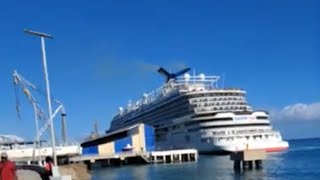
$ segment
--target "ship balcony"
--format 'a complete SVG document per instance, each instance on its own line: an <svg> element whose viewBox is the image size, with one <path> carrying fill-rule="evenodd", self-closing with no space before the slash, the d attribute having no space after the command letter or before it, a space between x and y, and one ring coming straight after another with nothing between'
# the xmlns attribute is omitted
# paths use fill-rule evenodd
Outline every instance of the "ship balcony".
<svg viewBox="0 0 320 180"><path fill-rule="evenodd" d="M201 107L214 106L226 106L224 105L232 106L230 105L237 106L241 106L245 105L249 106L248 105L246 101L218 101L214 102L209 102L195 103L191 103L197 107Z"/></svg>
<svg viewBox="0 0 320 180"><path fill-rule="evenodd" d="M246 98L242 96L221 96L213 97L209 96L207 97L203 97L191 98L190 101L192 103L202 102L215 101L246 101Z"/></svg>
<svg viewBox="0 0 320 180"><path fill-rule="evenodd" d="M195 109L195 113L199 114L204 113L213 112L230 111L246 111L251 110L251 107L250 107L246 105L221 105L217 106L211 105L212 106L196 107Z"/></svg>

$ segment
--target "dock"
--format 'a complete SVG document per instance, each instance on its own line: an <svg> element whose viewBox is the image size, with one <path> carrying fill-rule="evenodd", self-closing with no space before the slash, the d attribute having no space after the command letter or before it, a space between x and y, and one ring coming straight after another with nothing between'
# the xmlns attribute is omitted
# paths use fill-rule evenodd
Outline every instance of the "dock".
<svg viewBox="0 0 320 180"><path fill-rule="evenodd" d="M197 161L198 159L198 151L195 149L180 149L182 150L178 150L160 151L155 151L151 152L151 162L154 163L176 163L193 161Z"/></svg>
<svg viewBox="0 0 320 180"><path fill-rule="evenodd" d="M241 151L232 153L230 156L230 160L234 161L234 169L237 170L241 170L241 163L243 169L252 169L254 164L257 169L261 169L262 167L262 160L265 160L266 158L266 151L264 150L244 150L246 151Z"/></svg>
<svg viewBox="0 0 320 180"><path fill-rule="evenodd" d="M198 151L195 149L183 149L179 150L158 151L144 152L125 152L107 155L85 155L73 157L69 159L70 163L83 163L87 165L88 169L92 169L95 167L117 166L121 166L129 164L141 164L164 163L176 163L196 161L198 160Z"/></svg>

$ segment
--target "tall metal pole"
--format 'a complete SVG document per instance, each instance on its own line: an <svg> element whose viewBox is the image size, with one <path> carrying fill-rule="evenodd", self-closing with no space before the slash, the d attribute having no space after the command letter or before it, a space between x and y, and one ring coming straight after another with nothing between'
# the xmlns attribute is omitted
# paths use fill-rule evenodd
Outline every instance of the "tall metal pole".
<svg viewBox="0 0 320 180"><path fill-rule="evenodd" d="M35 103L33 103L35 118L36 134L36 151L38 151L39 161L40 163L41 159L41 156L40 143L39 126L38 123L38 111L37 107Z"/></svg>
<svg viewBox="0 0 320 180"><path fill-rule="evenodd" d="M57 158L55 148L55 137L53 121L52 109L51 102L51 98L49 81L47 67L46 55L45 46L45 42L44 38L53 38L52 36L41 32L32 31L32 30L25 29L24 32L29 34L41 37L41 46L43 63L44 73L46 84L47 97L48 109L49 121L51 129L51 135L52 151L53 155L54 165L57 166Z"/></svg>
<svg viewBox="0 0 320 180"><path fill-rule="evenodd" d="M52 116L51 96L50 91L50 87L48 74L47 67L46 55L45 46L45 41L43 36L41 36L41 45L43 61L44 74L46 83L47 98L49 119L51 130L51 141L52 145L53 159L54 165L57 166L57 158L55 148L55 137L53 121Z"/></svg>

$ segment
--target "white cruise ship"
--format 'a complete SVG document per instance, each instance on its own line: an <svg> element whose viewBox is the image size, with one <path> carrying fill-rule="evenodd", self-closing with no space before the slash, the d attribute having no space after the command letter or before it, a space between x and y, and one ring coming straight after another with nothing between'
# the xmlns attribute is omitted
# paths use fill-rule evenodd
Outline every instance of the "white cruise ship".
<svg viewBox="0 0 320 180"><path fill-rule="evenodd" d="M191 75L187 73L191 68L187 68L177 73L169 73L161 67L158 72L165 76L167 80L163 86L156 90L148 94L144 94L142 98L134 103L130 101L126 108L120 107L118 113L112 120L109 132L139 123L143 123L151 125L155 128L156 140L156 149L161 150L188 148L194 148L198 149L199 153L206 154L225 153L247 149L264 149L268 152L281 151L289 147L289 143L283 140L279 131L275 131L271 126L268 113L261 110L253 110L246 100L246 91L239 89L218 88L219 76Z"/></svg>

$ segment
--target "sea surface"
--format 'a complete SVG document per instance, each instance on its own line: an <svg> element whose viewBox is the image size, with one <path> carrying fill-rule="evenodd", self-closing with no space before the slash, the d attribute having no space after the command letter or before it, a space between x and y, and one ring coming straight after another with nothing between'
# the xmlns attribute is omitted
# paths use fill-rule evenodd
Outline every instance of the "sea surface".
<svg viewBox="0 0 320 180"><path fill-rule="evenodd" d="M135 165L119 167L109 167L92 171L92 180L142 180L146 179L159 180L192 180L197 179L202 180L211 179L223 180L252 179L269 179L273 180L284 179L292 180L293 179L320 180L320 138L315 139L289 140L290 148L286 151L279 153L268 153L268 159L263 162L263 170L249 170L238 172L234 172L233 167L233 163L229 160L229 156L200 156L199 161L179 164L165 164L143 165Z"/></svg>

